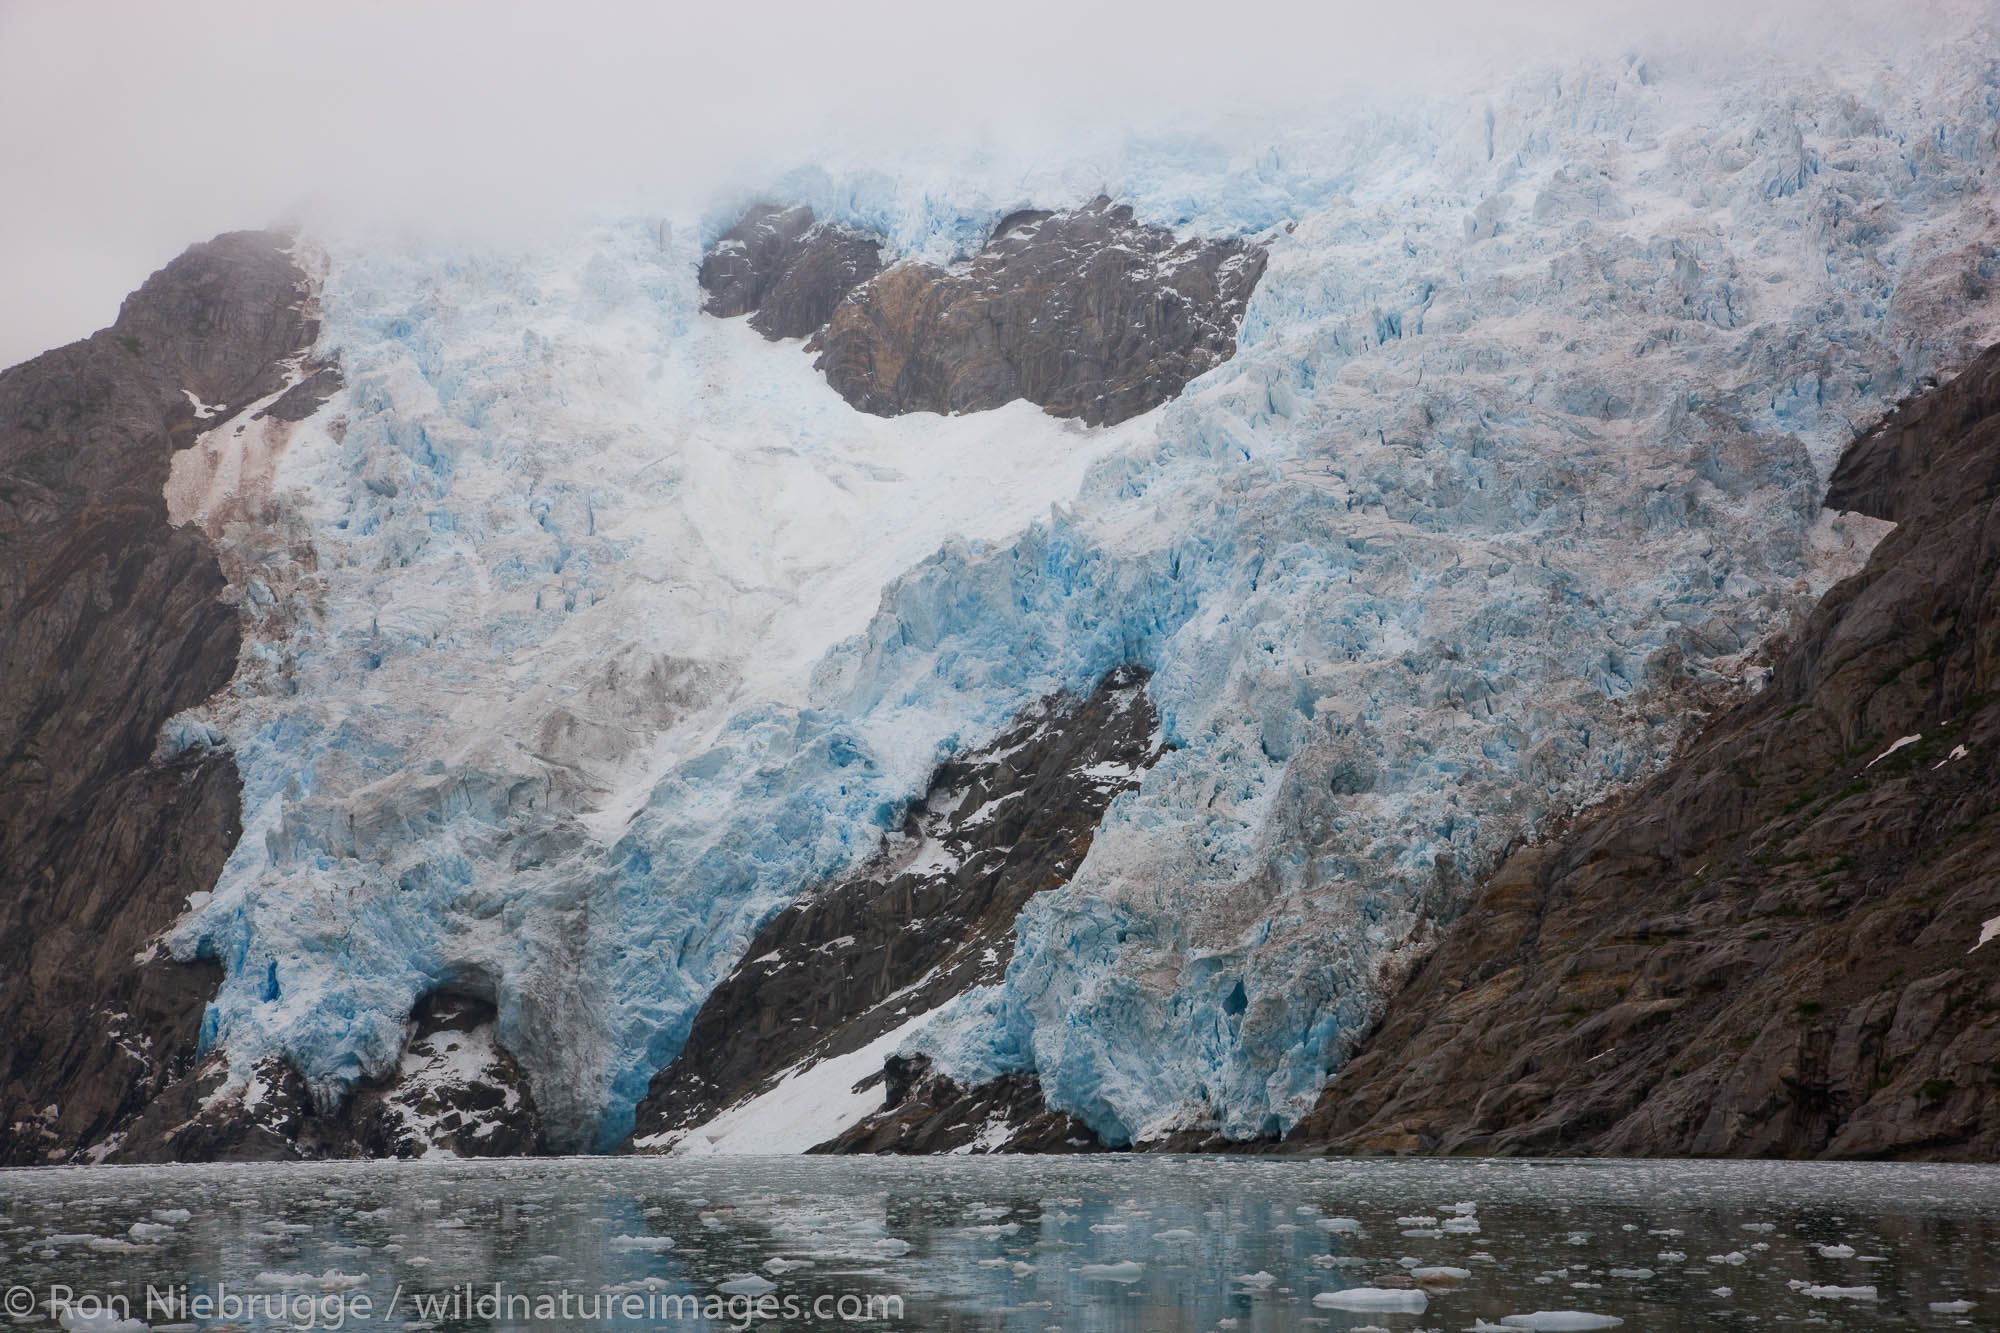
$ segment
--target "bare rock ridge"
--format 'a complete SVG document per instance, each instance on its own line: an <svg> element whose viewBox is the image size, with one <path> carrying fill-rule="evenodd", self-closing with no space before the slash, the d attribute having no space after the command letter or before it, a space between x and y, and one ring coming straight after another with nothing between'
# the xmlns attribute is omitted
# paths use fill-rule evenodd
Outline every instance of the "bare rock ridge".
<svg viewBox="0 0 2000 1333"><path fill-rule="evenodd" d="M1938 466L1970 468L1975 475L1985 466L1970 435L1988 418L2000 416L2000 363L1991 351L1945 385L1927 390L1904 401L1844 451L1829 482L1825 508L1855 511L1899 523L1912 516L1919 501L1938 511L1950 509L1968 497L1957 496L1930 475Z"/></svg>
<svg viewBox="0 0 2000 1333"><path fill-rule="evenodd" d="M1847 450L1833 476L1827 503L1897 521L1862 572L1830 590L1778 663L1771 685L1707 727L1666 771L1634 793L1588 814L1564 836L1511 858L1389 1005L1380 1026L1285 1145L1294 1151L2000 1159L2000 938L2000 864L2000 347L1952 380L1904 404Z"/></svg>
<svg viewBox="0 0 2000 1333"><path fill-rule="evenodd" d="M668 1147L724 1110L765 1091L788 1071L854 1051L976 985L997 981L1011 957L1013 920L1032 895L1065 884L1083 859L1106 808L1158 758L1157 724L1140 667L1121 667L1107 674L1086 700L1055 696L1020 714L993 742L940 765L927 792L867 866L798 900L772 918L697 1014L679 1056L656 1076L637 1110L634 1138L641 1149ZM903 1135L892 1134L883 1150L938 1151L970 1141L988 1120L962 1117ZM1024 1090L1038 1114L1041 1096L1030 1078ZM1061 1137L1090 1137L1078 1126Z"/></svg>
<svg viewBox="0 0 2000 1333"><path fill-rule="evenodd" d="M173 452L297 378L330 393L329 368L303 364L318 333L307 281L280 235L243 232L192 247L128 297L112 327L0 373L0 1164L61 1161L87 1144L102 1143L194 1060L202 1009L220 974L216 967L180 967L150 950L151 940L179 914L189 893L209 889L238 836L239 782L231 757L213 750L156 753L161 723L225 685L236 666L240 630L215 553L199 529L171 526L163 493Z"/></svg>
<svg viewBox="0 0 2000 1333"><path fill-rule="evenodd" d="M814 221L809 209L759 205L719 240L699 272L709 313L724 317L751 312L751 324L771 338L810 335L817 367L850 404L873 415L983 411L1022 397L1056 415L1107 425L1138 415L1177 395L1189 381L1234 355L1236 332L1269 256L1260 246L1237 239L1178 239L1168 230L1138 223L1130 207L1102 198L1065 212L1022 211L1001 220L981 252L950 268L909 261L881 269L879 241Z"/></svg>

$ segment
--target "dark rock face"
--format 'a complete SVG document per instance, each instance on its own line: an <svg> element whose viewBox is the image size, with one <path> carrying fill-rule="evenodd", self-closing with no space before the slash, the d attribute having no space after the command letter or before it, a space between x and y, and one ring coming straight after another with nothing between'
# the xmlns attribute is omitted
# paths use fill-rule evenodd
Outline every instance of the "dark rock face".
<svg viewBox="0 0 2000 1333"><path fill-rule="evenodd" d="M413 1158L439 1149L462 1157L534 1155L548 1151L546 1136L525 1075L494 1037L496 1012L489 1002L473 996L437 994L418 1003L397 1075L360 1089L343 1107L317 1108L304 1079L283 1060L262 1061L246 1089L229 1091L226 1058L213 1055L189 1076L170 1084L127 1128L108 1161L268 1161L337 1158Z"/></svg>
<svg viewBox="0 0 2000 1333"><path fill-rule="evenodd" d="M529 1155L546 1151L545 1133L525 1073L495 1038L497 1013L492 1003L477 997L437 994L425 998L412 1016L412 1028L397 1077L359 1092L338 1117L346 1133L332 1136L352 1144L357 1156L414 1158L437 1146L464 1157Z"/></svg>
<svg viewBox="0 0 2000 1333"><path fill-rule="evenodd" d="M682 1052L655 1080L637 1109L634 1136L642 1148L663 1144L768 1086L787 1069L853 1051L964 990L999 979L1011 957L1013 920L1032 895L1064 884L1082 861L1107 806L1157 758L1156 716L1145 693L1146 672L1130 666L1109 672L1087 700L1054 697L1025 712L992 744L940 766L925 797L867 867L801 899L772 918L698 1013Z"/></svg>
<svg viewBox="0 0 2000 1333"><path fill-rule="evenodd" d="M700 266L699 281L706 294L703 310L720 318L751 314L751 326L770 339L808 336L823 327L846 294L881 271L881 241L850 229L815 222L811 209L757 205L715 244Z"/></svg>
<svg viewBox="0 0 2000 1333"><path fill-rule="evenodd" d="M916 411L947 413L983 410L1023 397L1055 415L1108 425L1142 413L1178 394L1187 382L1234 354L1236 329L1268 259L1265 250L1238 240L1176 239L1170 231L1137 224L1130 208L1101 197L1082 209L1057 214L1019 213L1005 220L979 255L963 267L947 270L919 264L899 264L859 290L838 308L818 344L828 382L858 409L883 416Z"/></svg>
<svg viewBox="0 0 2000 1333"><path fill-rule="evenodd" d="M161 723L226 684L237 662L237 613L217 599L225 584L214 553L197 529L170 527L163 492L172 454L205 430L280 388L318 333L308 283L276 234L234 233L188 250L128 298L110 329L0 373L0 1164L63 1160L108 1136L193 1063L201 1011L220 973L164 961L150 942L180 912L188 893L209 889L238 835L238 776L226 753L155 754ZM214 408L199 424L190 392Z"/></svg>
<svg viewBox="0 0 2000 1333"><path fill-rule="evenodd" d="M1933 508L1954 506L1952 471L1963 468L1965 484L1977 487L1989 466L1969 436L1985 421L2000 414L2000 361L1991 351L1941 388L1934 388L1905 401L1846 450L1831 477L1825 503L1828 509L1851 510L1900 523L1913 514L1920 501Z"/></svg>
<svg viewBox="0 0 2000 1333"><path fill-rule="evenodd" d="M811 345L830 384L857 409L877 415L982 411L1022 397L1055 415L1108 425L1138 415L1177 395L1191 379L1234 355L1236 330L1268 259L1263 248L1238 240L1177 239L1167 230L1137 223L1130 208L1103 198L1068 212L1021 211L1004 218L978 256L950 269L908 262L880 271L880 242L814 221L808 209L757 206L710 251L699 273L709 313L726 317L754 311L751 323L770 338L818 333Z"/></svg>
<svg viewBox="0 0 2000 1333"><path fill-rule="evenodd" d="M1565 836L1511 857L1392 1003L1380 1028L1327 1089L1287 1145L1295 1150L2000 1159L2000 940L1979 946L1983 924L2000 918L2000 347L1954 380L1905 405L1849 449L1836 472L1828 502L1899 520L1860 574L1831 590L1777 665L1772 685L1708 727L1664 774L1623 800L1588 814Z"/></svg>
<svg viewBox="0 0 2000 1333"><path fill-rule="evenodd" d="M925 1058L890 1056L884 1066L885 1110L812 1152L828 1154L939 1154L962 1150L1016 1153L1075 1153L1107 1150L1087 1126L1070 1116L1047 1108L1038 1080L1031 1074L1011 1074L968 1089L933 1071Z"/></svg>

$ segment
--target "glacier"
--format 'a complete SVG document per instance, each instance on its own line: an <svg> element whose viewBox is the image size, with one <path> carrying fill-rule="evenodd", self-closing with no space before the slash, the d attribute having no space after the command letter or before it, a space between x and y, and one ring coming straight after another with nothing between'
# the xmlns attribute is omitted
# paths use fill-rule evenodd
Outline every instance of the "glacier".
<svg viewBox="0 0 2000 1333"><path fill-rule="evenodd" d="M2000 161L2000 42L1970 26L1912 69L1623 57L1525 76L1485 94L1347 106L1312 122L1228 136L1158 135L1027 170L984 160L812 166L721 198L698 219L612 218L530 251L320 233L300 244L321 276L322 356L338 357L349 385L303 424L237 419L176 459L173 512L214 532L250 631L232 689L168 726L162 746L229 745L244 777L244 834L220 881L168 934L167 948L226 967L203 1033L239 1073L281 1055L329 1102L397 1067L414 1004L437 990L478 994L569 1148L614 1147L705 996L773 910L870 853L944 756L989 737L1021 706L1140 662L1172 750L1112 809L1075 879L1029 904L1005 981L948 1004L910 1040L955 1079L1034 1070L1050 1101L1116 1144L1201 1125L1238 1138L1288 1129L1436 928L1510 845L1659 764L1717 686L1757 687L1758 646L1862 560L1882 525L1817 507L1830 460L1860 421L1995 334L2000 248L1989 175ZM1231 359L1157 411L1106 431L1050 419L1024 403L968 417L864 418L821 383L801 349L698 314L697 260L749 197L785 197L927 259L969 252L1002 214L1103 191L1176 230L1257 237L1272 253Z"/></svg>

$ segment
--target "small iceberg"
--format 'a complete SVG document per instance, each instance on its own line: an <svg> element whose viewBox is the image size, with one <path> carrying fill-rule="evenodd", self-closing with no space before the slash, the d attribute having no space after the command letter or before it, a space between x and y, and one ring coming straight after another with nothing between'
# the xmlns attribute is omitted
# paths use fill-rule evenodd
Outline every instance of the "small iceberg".
<svg viewBox="0 0 2000 1333"><path fill-rule="evenodd" d="M1423 1291L1414 1289L1359 1287L1317 1294L1312 1302L1318 1308L1351 1311L1388 1311L1421 1314L1427 1309L1428 1297Z"/></svg>
<svg viewBox="0 0 2000 1333"><path fill-rule="evenodd" d="M1143 1272L1143 1265L1135 1261L1127 1260L1106 1264L1085 1264L1078 1270L1085 1279L1130 1283L1138 1280Z"/></svg>

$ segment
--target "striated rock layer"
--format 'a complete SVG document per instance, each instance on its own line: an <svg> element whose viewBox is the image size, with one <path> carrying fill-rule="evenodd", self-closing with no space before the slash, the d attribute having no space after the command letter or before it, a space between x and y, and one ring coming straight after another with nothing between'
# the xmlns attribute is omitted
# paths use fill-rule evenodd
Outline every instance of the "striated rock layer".
<svg viewBox="0 0 2000 1333"><path fill-rule="evenodd" d="M215 553L201 531L171 525L163 492L174 452L271 394L293 411L286 388L308 378L325 388L325 369L302 365L318 331L306 278L279 235L243 231L191 248L128 298L111 328L0 373L0 1012L0 1164L63 1160L87 1143L115 1149L120 1126L194 1061L203 1005L222 975L220 967L167 962L150 944L184 908L188 895L208 890L239 834L239 781L231 756L215 749L156 750L162 723L227 683L236 664L240 630Z"/></svg>
<svg viewBox="0 0 2000 1333"><path fill-rule="evenodd" d="M1955 379L1904 404L1846 451L1832 479L1827 503L1899 522L1862 571L1829 592L1777 666L1770 686L1709 726L1668 770L1623 800L1589 814L1566 836L1514 854L1389 1006L1383 1024L1289 1137L1291 1148L1351 1152L2000 1158L2000 674L2000 346Z"/></svg>

